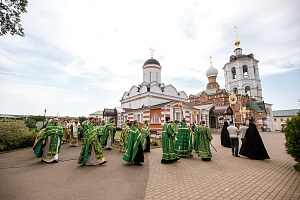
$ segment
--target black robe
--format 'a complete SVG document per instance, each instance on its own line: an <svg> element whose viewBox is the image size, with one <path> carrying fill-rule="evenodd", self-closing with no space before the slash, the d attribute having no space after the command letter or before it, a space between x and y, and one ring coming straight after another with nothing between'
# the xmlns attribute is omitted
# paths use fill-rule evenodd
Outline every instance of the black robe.
<svg viewBox="0 0 300 200"><path fill-rule="evenodd" d="M225 147L231 148L231 143L228 130L227 131L228 123L229 122L224 122L224 123L221 133L220 138L221 136L221 145Z"/></svg>
<svg viewBox="0 0 300 200"><path fill-rule="evenodd" d="M239 154L249 158L257 160L270 159L270 158L265 148L264 144L258 131L255 125L256 124L254 124L250 122L249 124L249 128L246 131L244 138Z"/></svg>
<svg viewBox="0 0 300 200"><path fill-rule="evenodd" d="M150 152L150 137L149 134L146 138L146 146L144 151L146 152Z"/></svg>

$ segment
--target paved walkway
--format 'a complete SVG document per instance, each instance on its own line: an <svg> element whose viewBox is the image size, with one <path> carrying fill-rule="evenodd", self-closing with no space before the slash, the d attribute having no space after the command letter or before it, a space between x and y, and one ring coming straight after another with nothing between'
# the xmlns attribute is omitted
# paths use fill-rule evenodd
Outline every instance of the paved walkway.
<svg viewBox="0 0 300 200"><path fill-rule="evenodd" d="M76 164L81 147L69 147L66 143L62 146L59 163L55 164L40 163L40 159L34 157L32 149L28 149L0 154L0 200L12 199L10 200L28 199L94 199L147 200L154 199L161 200L192 199L300 199L300 173L295 171L293 167L296 163L290 155L286 154L284 145L285 139L283 133L260 133L271 159L262 161L252 160L242 157L236 158L231 155L231 149L220 146L219 134L213 134L214 139L212 143L218 151L213 153L212 162L204 162L194 153L194 158L182 158L179 162L165 165L160 164L162 149L152 149L150 153L145 153L145 162L143 166L133 166L122 161L123 154L116 149L110 151L104 150L104 156L109 162L102 166L83 166Z"/></svg>
<svg viewBox="0 0 300 200"><path fill-rule="evenodd" d="M261 134L271 160L253 160L243 157L232 157L230 148L226 148L220 145L220 134L213 134L214 139L212 143L217 150L217 153L212 149L213 157L211 162L205 162L198 158L195 153L194 158L187 158L181 159L178 163L170 165L162 165L158 162L161 159L160 150L154 152L149 155L150 165L150 172L145 199L162 199L167 200L182 199L243 199L299 199L300 195L300 173L295 171L293 167L296 163L291 156L286 154L284 145L285 139L283 133L267 133L265 132Z"/></svg>

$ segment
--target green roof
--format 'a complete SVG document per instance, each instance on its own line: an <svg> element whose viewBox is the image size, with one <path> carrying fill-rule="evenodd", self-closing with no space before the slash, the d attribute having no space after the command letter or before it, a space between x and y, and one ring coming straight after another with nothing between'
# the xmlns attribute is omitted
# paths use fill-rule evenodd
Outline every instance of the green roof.
<svg viewBox="0 0 300 200"><path fill-rule="evenodd" d="M250 105L247 106L247 109L250 110L254 110L258 112L264 112L265 108L264 106L264 102L252 101Z"/></svg>
<svg viewBox="0 0 300 200"><path fill-rule="evenodd" d="M300 110L300 109L291 109L289 110L275 110L273 111L273 115L274 117L279 116L277 117L282 116L282 117L286 116L288 117L289 116L293 116L297 115L297 114Z"/></svg>

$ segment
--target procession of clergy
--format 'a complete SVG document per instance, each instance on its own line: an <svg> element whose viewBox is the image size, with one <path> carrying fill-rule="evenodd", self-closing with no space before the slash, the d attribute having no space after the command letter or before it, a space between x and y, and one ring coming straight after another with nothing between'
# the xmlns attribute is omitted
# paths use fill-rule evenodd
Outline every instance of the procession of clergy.
<svg viewBox="0 0 300 200"><path fill-rule="evenodd" d="M70 147L77 147L80 140L84 141L82 147L79 157L78 164L89 165L102 165L107 162L103 155L103 149L111 150L114 142L116 132L116 128L113 117L106 123L100 119L92 117L80 124L78 119L70 123L66 122L59 122L59 118L55 117L48 121L38 133L33 149L36 157L41 157L43 162L52 163L57 163L61 145L67 142L67 137L70 141ZM162 133L162 151L163 151L161 163L165 164L177 162L181 157L192 157L193 150L198 153L198 157L201 157L203 161L210 161L212 156L210 145L214 148L210 142L213 138L209 128L205 126L204 120L199 125L193 124L193 127L189 127L183 118L181 122L177 121L170 121L170 117L166 117L166 122L163 126ZM150 132L147 120L143 123L127 120L122 127L120 139L119 143L120 147L120 151L124 153L123 160L136 165L141 165L144 161L144 152L150 152ZM246 128L243 137L243 141L240 154L253 159L269 159L258 132L251 130L254 128ZM228 145L232 148L232 154L236 155L238 144L236 147L236 140L233 139ZM224 146L223 138L231 136L228 131L224 133L222 129L221 138L221 144ZM261 155L261 148L267 155L257 157L256 154ZM257 151L257 138L260 138L259 148ZM236 127L236 137L240 132ZM233 130L227 129L232 133Z"/></svg>

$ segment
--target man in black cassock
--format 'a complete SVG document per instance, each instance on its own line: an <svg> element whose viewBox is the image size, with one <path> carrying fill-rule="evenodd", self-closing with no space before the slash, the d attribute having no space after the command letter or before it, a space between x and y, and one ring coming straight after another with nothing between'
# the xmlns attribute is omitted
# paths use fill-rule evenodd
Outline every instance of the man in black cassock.
<svg viewBox="0 0 300 200"><path fill-rule="evenodd" d="M239 154L249 158L257 160L270 159L260 135L256 126L253 122L253 119L250 119L249 122L249 127L246 131L244 138Z"/></svg>
<svg viewBox="0 0 300 200"><path fill-rule="evenodd" d="M228 123L229 122L225 121L222 129L220 137L221 137L221 145L225 147L231 148L231 141L229 135L229 133L227 129L228 125Z"/></svg>

